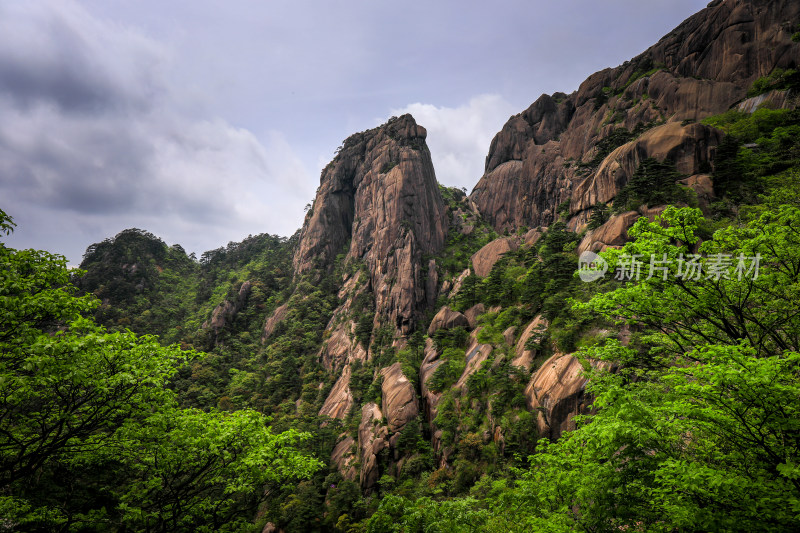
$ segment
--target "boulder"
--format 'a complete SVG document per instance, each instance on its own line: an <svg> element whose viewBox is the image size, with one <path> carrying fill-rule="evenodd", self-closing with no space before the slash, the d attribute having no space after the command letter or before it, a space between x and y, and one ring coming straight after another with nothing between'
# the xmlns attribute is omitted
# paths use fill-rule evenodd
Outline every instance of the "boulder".
<svg viewBox="0 0 800 533"><path fill-rule="evenodd" d="M577 251L580 254L587 250L595 252L599 252L604 250L609 247L620 247L628 241L628 231L636 222L639 218L644 217L652 221L663 212L666 206L658 206L651 208L644 206L637 211L631 211L611 216L608 221L599 227L586 233L586 234L579 244Z"/></svg>
<svg viewBox="0 0 800 533"><path fill-rule="evenodd" d="M448 306L443 306L437 313L432 320L427 332L429 336L431 336L440 329L452 329L456 327L460 327L469 328L469 322L466 316L459 312L451 310Z"/></svg>
<svg viewBox="0 0 800 533"><path fill-rule="evenodd" d="M508 237L506 238L498 238L488 243L475 253L471 259L474 271L477 276L482 277L488 276L496 262L506 253L518 249L518 244L516 239Z"/></svg>
<svg viewBox="0 0 800 533"><path fill-rule="evenodd" d="M532 246L536 244L543 234L543 232L535 229L530 229L523 237L523 243L529 246Z"/></svg>
<svg viewBox="0 0 800 533"><path fill-rule="evenodd" d="M696 174L677 182L693 190L697 196L699 207L706 212L708 211L710 205L715 199L712 177L707 174Z"/></svg>
<svg viewBox="0 0 800 533"><path fill-rule="evenodd" d="M278 324L282 322L288 313L288 304L283 304L275 309L271 315L267 319L262 331L262 343L266 341L273 333Z"/></svg>
<svg viewBox="0 0 800 533"><path fill-rule="evenodd" d="M503 337L507 345L512 346L514 345L514 341L517 329L516 326L509 326L503 333Z"/></svg>
<svg viewBox="0 0 800 533"><path fill-rule="evenodd" d="M537 355L534 350L529 350L525 348L526 344L531 337L540 333L548 327L548 321L538 314L525 328L515 346L514 352L515 356L510 363L515 366L530 370L534 359Z"/></svg>
<svg viewBox="0 0 800 533"><path fill-rule="evenodd" d="M603 225L588 232L581 241L577 250L579 254L587 250L597 252L605 250L608 246L623 246L628 239L628 229L642 216L636 211L630 211L624 213L613 215Z"/></svg>
<svg viewBox="0 0 800 533"><path fill-rule="evenodd" d="M479 316L485 313L485 307L483 303L479 303L465 311L464 315L467 319L471 329L475 328L477 324L477 320Z"/></svg>

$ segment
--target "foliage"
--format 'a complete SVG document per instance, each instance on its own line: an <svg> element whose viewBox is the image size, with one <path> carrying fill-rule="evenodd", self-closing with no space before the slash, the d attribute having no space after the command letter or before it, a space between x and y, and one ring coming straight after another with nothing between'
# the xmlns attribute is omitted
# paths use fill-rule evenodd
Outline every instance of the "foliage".
<svg viewBox="0 0 800 533"><path fill-rule="evenodd" d="M614 199L614 210L618 213L634 210L643 204L650 206L680 203L688 203L690 199L688 190L675 182L682 177L669 162L662 162L652 158L647 158L641 162L631 179L617 194Z"/></svg>
<svg viewBox="0 0 800 533"><path fill-rule="evenodd" d="M30 529L107 529L127 524L135 529L164 530L230 530L248 522L261 498L258 486L266 480L281 481L310 474L319 463L298 453L293 446L308 435L293 432L273 436L261 415L245 410L234 415L178 409L176 394L167 385L183 363L201 355L175 346L162 347L154 336L138 337L129 331L110 333L84 316L98 306L94 296L77 296L63 257L34 250L17 251L0 245L0 405L0 484L4 491L0 503L6 522ZM6 232L14 223L2 212L0 226Z"/></svg>
<svg viewBox="0 0 800 533"><path fill-rule="evenodd" d="M715 195L721 198L728 198L737 203L756 203L758 195L770 188L770 177L792 169L797 169L800 163L800 110L776 110L763 108L755 111L752 115L734 110L707 119L703 122L723 130L727 135L718 148L713 176Z"/></svg>
<svg viewBox="0 0 800 533"><path fill-rule="evenodd" d="M606 222L607 222L610 216L610 209L608 205L601 202L594 206L593 207L587 226L587 230L592 230L602 226Z"/></svg>
<svg viewBox="0 0 800 533"><path fill-rule="evenodd" d="M574 304L576 313L592 313L628 323L638 337L627 346L607 339L582 350L579 357L606 360L619 370L588 370L595 411L578 419L579 427L556 442L541 441L527 471L518 471L516 484L494 486L491 494L475 487L473 496L438 502L422 495L414 499L386 497L367 527L430 530L467 528L470 522L485 531L796 531L800 514L800 440L800 331L795 304L800 286L800 207L786 204L754 211L749 222L720 229L706 243L697 242L703 221L698 209L670 207L653 222L641 218L630 232L635 242L603 254L613 270L625 253L676 260L698 249L709 257L723 253L761 254L759 276L715 275L712 269L696 279L682 280L673 264L666 281L659 274L616 286L615 290L597 293L589 302ZM443 395L436 423L443 431L443 441L459 445L466 474L469 458L480 458L474 434L462 432L457 440L450 436L466 418L448 391ZM458 521L442 510L459 509ZM786 198L786 190L774 198Z"/></svg>
<svg viewBox="0 0 800 533"><path fill-rule="evenodd" d="M673 270L666 283L660 275L629 284L580 305L609 316L621 318L646 329L649 348L640 351L611 342L583 353L624 366L618 375L592 371L592 387L599 413L585 419L585 425L532 458L533 468L520 484L520 495L532 513L525 525L534 528L597 530L639 528L663 530L789 530L797 527L800 491L795 472L800 453L796 436L800 426L800 394L798 340L800 329L793 303L800 281L797 235L800 223L800 210L785 205L777 213L767 212L746 226L723 229L702 247L707 254L737 251L762 254L762 269L757 279L704 277L682 282ZM695 243L700 214L696 210L668 208L656 223L641 219L630 233L637 239L623 251L677 258ZM613 266L622 252L613 250L604 254Z"/></svg>
<svg viewBox="0 0 800 533"><path fill-rule="evenodd" d="M773 90L797 90L800 86L800 72L793 69L785 69L777 68L768 75L761 77L755 80L747 93L747 97L754 97Z"/></svg>
<svg viewBox="0 0 800 533"><path fill-rule="evenodd" d="M700 210L669 207L653 223L642 217L629 232L636 240L620 250L607 251L605 256L613 270L623 254L648 258L653 254L662 261L670 261L668 272L656 271L656 275L596 297L580 307L608 316L617 315L629 321L644 324L653 330L653 338L669 353L680 355L705 344L736 344L745 340L760 354L780 353L784 350L800 350L800 320L795 314L800 266L800 208L784 205L776 211L767 211L746 226L731 226L717 232L712 240L702 244L701 250L706 256L700 276L678 276L682 258L688 258L698 244L697 229L702 220ZM712 269L714 257L725 259L730 271L724 275L715 276ZM758 276L753 280L755 266L751 258L760 255Z"/></svg>

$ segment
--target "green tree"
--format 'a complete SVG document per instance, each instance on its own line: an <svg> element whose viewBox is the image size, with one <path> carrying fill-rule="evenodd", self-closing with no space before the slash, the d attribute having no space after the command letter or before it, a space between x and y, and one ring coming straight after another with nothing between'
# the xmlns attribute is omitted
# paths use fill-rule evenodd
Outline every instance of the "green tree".
<svg viewBox="0 0 800 533"><path fill-rule="evenodd" d="M785 205L746 224L720 230L700 248L711 257L721 253L761 254L760 275L718 277L709 272L697 278L683 279L677 275L678 258L696 248L698 227L703 221L697 210L669 208L654 223L642 218L630 233L636 241L603 255L614 266L626 255L642 254L672 261L666 281L661 275L629 283L577 306L629 323L644 335L626 347L614 340L583 351L581 357L608 360L620 369L616 372L589 370L591 392L596 395L594 415L582 417L580 427L555 443L540 442L540 452L531 458L532 467L503 504L521 509L518 518L521 529L561 531L795 531L800 525L800 359L796 340L800 330L795 303L800 285L800 209Z"/></svg>
<svg viewBox="0 0 800 533"><path fill-rule="evenodd" d="M76 297L64 257L33 250L16 251L0 243L0 476L0 513L8 526L33 530L110 530L125 527L135 530L162 531L170 530L215 531L237 528L251 521L266 482L308 476L320 463L295 451L294 446L309 435L293 432L272 435L265 418L251 411L226 414L178 409L176 396L168 386L182 364L201 355L181 350L176 346L162 347L154 336L138 337L129 331L110 333L85 316L98 304L93 296ZM7 235L13 228L13 221L0 210L0 230Z"/></svg>

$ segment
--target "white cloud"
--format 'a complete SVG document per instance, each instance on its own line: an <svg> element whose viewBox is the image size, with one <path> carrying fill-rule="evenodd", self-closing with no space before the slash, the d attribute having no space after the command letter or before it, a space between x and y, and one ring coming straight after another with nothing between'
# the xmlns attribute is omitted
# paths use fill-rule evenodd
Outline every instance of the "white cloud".
<svg viewBox="0 0 800 533"><path fill-rule="evenodd" d="M471 98L468 103L455 108L419 103L410 104L400 109L391 110L393 115L409 113L413 115L417 123L425 127L428 133L427 140L438 181L444 185L472 188L483 173L486 156L491 140L513 112L513 106L499 95L486 94Z"/></svg>

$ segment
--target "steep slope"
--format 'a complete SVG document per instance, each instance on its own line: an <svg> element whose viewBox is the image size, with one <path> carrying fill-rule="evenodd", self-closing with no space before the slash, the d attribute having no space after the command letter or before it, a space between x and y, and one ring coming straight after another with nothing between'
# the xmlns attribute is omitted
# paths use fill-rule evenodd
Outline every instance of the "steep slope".
<svg viewBox="0 0 800 533"><path fill-rule="evenodd" d="M779 68L795 68L800 60L800 44L791 40L800 18L800 4L790 0L717 0L687 20L645 52L618 67L599 71L583 82L575 93L543 95L525 111L511 118L493 140L486 161L485 172L470 196L498 231L526 226L550 225L557 217L558 205L572 216L571 227L578 228L587 220L590 209L599 202L609 202L628 181L640 163L650 157L675 163L680 173L691 176L711 170L710 160L722 135L708 127L693 122L725 111L745 97L754 80Z"/></svg>
<svg viewBox="0 0 800 533"><path fill-rule="evenodd" d="M574 277L578 251L623 245L628 227L641 215L656 216L666 203L688 200L689 196L635 196L631 188L643 173L653 172L678 194L677 178L694 188L706 209L720 189L719 168L727 159L736 183L744 167L729 164L741 155L754 167L780 151L796 168L800 152L795 142L800 121L797 111L766 119L740 113L731 120L749 123L747 136L730 135L728 118L699 121L737 106L750 114L760 106L795 107L796 92L786 91L786 83L755 81L799 60L800 7L789 1L715 1L631 62L591 75L574 94L546 95L508 122L491 144L484 175L471 195L437 185L423 129L409 114L348 138L322 173L318 192L301 231L289 241L257 237L258 259L233 257L240 246L205 254L199 265L180 257L199 276L192 284L192 312L174 321L183 338L203 340L213 356L185 373L180 384L199 405L233 409L251 405L274 416L275 426L301 427L316 434L308 449L330 461L331 473L306 484L272 493L264 517L286 531L301 530L313 518L332 530L366 518L393 485L399 494L438 498L488 490L484 473L505 486L509 466L521 466L515 458L537 453L538 438L556 439L576 428L575 415L587 412L593 402L584 370L614 367L606 361L579 358L579 349L615 340L639 348L642 332L572 309L569 300L583 301L615 285L586 284ZM146 262L133 256L105 263L91 290L104 291L109 277L121 275L141 302L154 291L133 277ZM758 151L742 153L764 134ZM780 160L769 176L788 167ZM157 257L150 270L165 263Z"/></svg>
<svg viewBox="0 0 800 533"><path fill-rule="evenodd" d="M344 261L364 268L352 273L344 273L343 286L360 284L341 296L343 302L333 321L349 312L356 292L370 294L368 305L374 313L374 328L386 323L399 335L407 335L412 332L422 313L434 303L436 296L436 277L426 279L423 257L436 255L442 248L447 229L443 202L440 196L429 151L425 143L426 131L407 114L372 130L355 134L347 139L334 159L323 171L317 195L304 223L294 261L297 276L333 268L336 255L346 253ZM328 350L340 363L348 350L344 324L333 333L333 344Z"/></svg>

